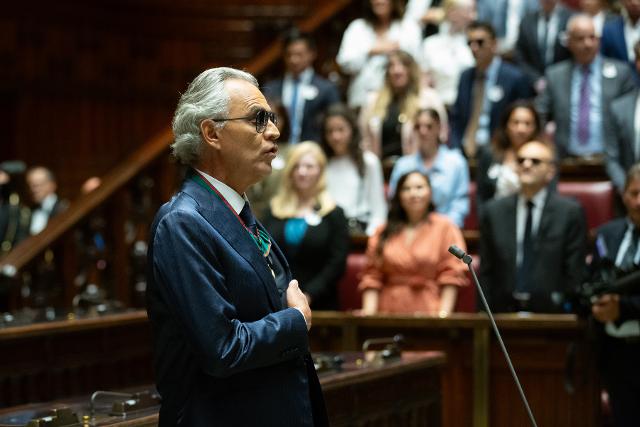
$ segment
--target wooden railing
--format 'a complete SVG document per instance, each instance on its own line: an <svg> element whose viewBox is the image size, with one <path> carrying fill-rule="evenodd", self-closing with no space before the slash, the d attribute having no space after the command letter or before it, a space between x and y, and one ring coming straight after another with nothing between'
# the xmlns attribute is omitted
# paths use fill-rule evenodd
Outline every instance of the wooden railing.
<svg viewBox="0 0 640 427"><path fill-rule="evenodd" d="M25 280L24 273L39 263L47 263L61 269L58 279L63 285L62 295L57 295L57 301L66 310L70 309L75 298L82 289L78 281L78 271L83 268L79 259L87 249L78 244L78 230L83 228L94 216L99 215L109 223L102 230L108 235L108 254L112 287L108 292L110 296L127 306L140 304L132 294L134 270L140 270L140 266L135 267L130 255L136 245L142 244L146 249L146 231L157 207L169 198L179 183L180 175L178 166L169 159L169 146L173 139L172 130L167 127L150 139L123 162L102 177L102 183L97 189L76 199L65 212L52 219L44 231L21 242L8 254L0 260L1 285L12 289L10 307L14 309L27 306L31 292L23 282L35 279L29 275ZM351 0L320 1L310 15L297 25L304 31L314 32L350 4ZM282 40L276 40L242 68L258 77L280 60L282 53ZM148 188L135 190L135 181L143 176L147 176ZM137 198L147 199L144 211L140 211L140 202ZM137 220L132 222L131 215L136 208L139 212Z"/></svg>

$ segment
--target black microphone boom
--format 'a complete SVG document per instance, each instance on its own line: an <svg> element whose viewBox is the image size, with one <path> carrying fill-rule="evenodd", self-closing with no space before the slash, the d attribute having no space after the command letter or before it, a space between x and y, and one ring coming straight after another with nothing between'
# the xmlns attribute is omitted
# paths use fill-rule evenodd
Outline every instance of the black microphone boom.
<svg viewBox="0 0 640 427"><path fill-rule="evenodd" d="M448 249L450 253L463 261L468 267L471 273L485 309L488 315L500 346L507 362L508 366L518 390L530 420L532 426L537 427L536 421L532 412L512 363L504 343L502 339L494 319L474 270L472 267L472 258L461 249L453 244Z"/></svg>

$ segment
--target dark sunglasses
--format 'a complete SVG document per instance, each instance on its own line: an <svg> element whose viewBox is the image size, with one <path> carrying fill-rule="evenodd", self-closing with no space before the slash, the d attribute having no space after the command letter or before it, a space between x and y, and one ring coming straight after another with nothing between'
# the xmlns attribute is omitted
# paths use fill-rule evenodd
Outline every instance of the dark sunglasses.
<svg viewBox="0 0 640 427"><path fill-rule="evenodd" d="M481 38L482 39L469 39L467 42L467 44L470 48L473 44L477 44L479 48L480 47L484 47L483 46L486 40Z"/></svg>
<svg viewBox="0 0 640 427"><path fill-rule="evenodd" d="M519 165L523 165L528 159L532 164L532 165L537 166L543 163L545 163L550 162L547 160L538 158L528 157L517 157L517 161Z"/></svg>
<svg viewBox="0 0 640 427"><path fill-rule="evenodd" d="M255 123L256 132L260 133L264 132L270 120L274 125L277 125L277 115L273 112L262 109L259 109L254 115L242 117L221 119L210 119L216 122L227 121L242 120L246 120Z"/></svg>

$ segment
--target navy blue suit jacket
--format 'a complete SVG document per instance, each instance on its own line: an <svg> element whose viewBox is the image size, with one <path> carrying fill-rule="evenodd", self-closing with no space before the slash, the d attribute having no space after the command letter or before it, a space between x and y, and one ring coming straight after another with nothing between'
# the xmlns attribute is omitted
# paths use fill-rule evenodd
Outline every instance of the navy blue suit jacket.
<svg viewBox="0 0 640 427"><path fill-rule="evenodd" d="M534 97L534 92L529 78L519 69L513 65L502 61L498 71L496 83L502 90L502 98L491 100L490 113L490 128L491 134L499 122L501 114L508 105L516 100ZM450 147L462 149L462 140L468 123L472 113L473 104L472 93L476 72L476 67L471 67L464 71L460 77L457 98L452 108L451 115L451 126ZM492 89L485 88L485 95Z"/></svg>
<svg viewBox="0 0 640 427"><path fill-rule="evenodd" d="M310 84L317 89L317 95L312 99L305 99L303 114L303 118L301 126L300 141L310 140L319 142L321 134L321 116L326 110L330 106L341 101L337 87L331 82L314 73ZM266 83L263 88L263 92L268 100L282 102L283 79L278 79Z"/></svg>
<svg viewBox="0 0 640 427"><path fill-rule="evenodd" d="M624 34L624 22L622 16L617 16L606 21L602 29L601 42L600 48L602 55L622 61L629 62L627 47Z"/></svg>
<svg viewBox="0 0 640 427"><path fill-rule="evenodd" d="M152 227L148 260L147 308L154 335L154 364L157 386L162 398L160 426L317 426L326 424L326 414L318 380L308 353L307 327L301 314L297 309L282 307L286 289L278 289L265 260L252 239L231 210L217 197L188 178L179 192L159 210ZM271 249L286 271L287 284L291 277L287 263L275 243Z"/></svg>

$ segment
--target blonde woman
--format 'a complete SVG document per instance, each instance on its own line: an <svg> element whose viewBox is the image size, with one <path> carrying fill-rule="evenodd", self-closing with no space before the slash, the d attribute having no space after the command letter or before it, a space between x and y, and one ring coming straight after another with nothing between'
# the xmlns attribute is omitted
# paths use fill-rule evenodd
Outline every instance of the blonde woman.
<svg viewBox="0 0 640 427"><path fill-rule="evenodd" d="M311 308L315 310L338 310L337 283L344 272L349 243L347 224L343 211L335 203L326 189L326 181L325 172L327 161L322 149L315 142L304 142L292 146L282 176L282 181L279 189L270 204L270 209L263 220L264 224L287 258L293 275L308 298Z"/></svg>
<svg viewBox="0 0 640 427"><path fill-rule="evenodd" d="M412 137L413 124L412 119L418 110L429 107L435 109L441 118L442 125L440 137L445 142L448 132L447 117L444 105L437 93L434 89L421 86L421 80L420 70L416 62L410 54L401 50L390 53L386 70L384 87L370 97L368 105L362 110L360 118L364 147L372 151L382 159L392 156L399 156L416 152L417 146Z"/></svg>

